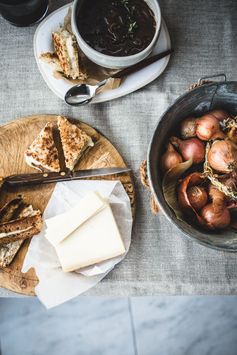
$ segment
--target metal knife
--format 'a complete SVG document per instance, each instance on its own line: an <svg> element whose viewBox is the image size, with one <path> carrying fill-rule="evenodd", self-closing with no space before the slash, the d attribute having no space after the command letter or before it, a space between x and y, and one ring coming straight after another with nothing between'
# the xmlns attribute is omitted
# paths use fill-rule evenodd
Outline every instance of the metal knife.
<svg viewBox="0 0 237 355"><path fill-rule="evenodd" d="M5 187L16 187L38 185L52 183L63 181L79 180L80 179L86 178L103 176L114 175L125 173L131 171L131 169L126 167L113 167L111 168L105 168L91 169L75 171L68 171L54 172L42 173L22 174L18 174L9 176L4 178L0 178L1 184Z"/></svg>

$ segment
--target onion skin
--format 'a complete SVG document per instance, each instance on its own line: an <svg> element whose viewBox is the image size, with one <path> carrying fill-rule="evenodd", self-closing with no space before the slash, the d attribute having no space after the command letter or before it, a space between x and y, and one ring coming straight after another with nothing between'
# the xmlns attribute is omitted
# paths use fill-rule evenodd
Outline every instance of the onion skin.
<svg viewBox="0 0 237 355"><path fill-rule="evenodd" d="M212 230L219 229L223 229L229 226L231 221L230 212L225 206L219 213L215 213L213 204L211 203L207 205L201 210L201 216L204 220L207 227Z"/></svg>
<svg viewBox="0 0 237 355"><path fill-rule="evenodd" d="M170 137L170 142L178 149L182 156L185 161L191 159L192 159L193 163L196 164L203 162L205 157L205 147L204 143L197 138L191 138L186 140L182 140L176 137Z"/></svg>
<svg viewBox="0 0 237 355"><path fill-rule="evenodd" d="M215 170L219 172L225 173L229 173L236 169L237 163L237 148L235 144L229 140L228 139L226 140L218 140L213 142L208 153L208 162L211 167Z"/></svg>
<svg viewBox="0 0 237 355"><path fill-rule="evenodd" d="M226 136L222 131L218 131L218 132L214 134L211 138L212 142L213 141L217 139L226 139Z"/></svg>
<svg viewBox="0 0 237 355"><path fill-rule="evenodd" d="M197 125L196 129L196 133L198 138L204 141L207 141L210 140L214 135L217 139L217 134L221 133L224 134L220 131L220 127L218 119L214 116L210 114L207 114L197 119L196 124Z"/></svg>
<svg viewBox="0 0 237 355"><path fill-rule="evenodd" d="M201 173L197 172L194 172L185 177L182 181L178 189L178 201L180 206L183 210L187 210L189 209L193 210L192 204L191 206L187 193L187 191L190 187L195 186L196 186L202 183L204 179Z"/></svg>
<svg viewBox="0 0 237 355"><path fill-rule="evenodd" d="M189 191L193 187L206 190L200 185L205 181L205 177L201 173L195 172L184 178L178 188L178 201L180 207L187 217L189 217L189 221L198 222L203 228L211 230L219 229L223 229L229 226L231 221L231 217L228 206L226 206L225 195L221 192L211 185L209 189L209 195L212 199L212 203L208 203L208 195L206 192L206 198L202 200L203 205L206 201L206 204L200 209L195 209L194 205L191 204Z"/></svg>
<svg viewBox="0 0 237 355"><path fill-rule="evenodd" d="M180 129L180 133L182 138L185 139L191 138L196 136L196 118L190 117L189 117L185 119L181 122Z"/></svg>
<svg viewBox="0 0 237 355"><path fill-rule="evenodd" d="M202 174L198 172L194 172L185 177L179 186L177 192L178 202L181 209L188 217L196 223L198 221L200 225L204 226L205 228L205 222L195 209L191 204L187 193L188 189L193 186L196 186L204 182L204 178Z"/></svg>
<svg viewBox="0 0 237 355"><path fill-rule="evenodd" d="M208 200L208 196L206 191L204 187L197 186L193 186L187 189L187 196L192 207L197 211L201 209L206 205Z"/></svg>
<svg viewBox="0 0 237 355"><path fill-rule="evenodd" d="M226 111L219 109L215 109L217 110L214 110L208 113L212 115L220 121L224 121L222 120L229 118L230 116Z"/></svg>
<svg viewBox="0 0 237 355"><path fill-rule="evenodd" d="M166 151L163 155L161 159L161 167L163 172L165 172L172 168L173 168L179 164L183 161L181 155L176 151L171 143L169 143Z"/></svg>
<svg viewBox="0 0 237 355"><path fill-rule="evenodd" d="M213 230L216 229L223 229L229 226L231 221L231 216L228 208L226 204L226 198L225 194L212 185L210 185L209 190L209 195L213 202L209 204L204 207L201 212L201 215L205 221L206 224L208 228Z"/></svg>
<svg viewBox="0 0 237 355"><path fill-rule="evenodd" d="M221 213L221 212L226 206L226 198L225 194L216 188L215 186L211 185L210 184L209 191L209 195L212 200L213 209L215 213Z"/></svg>
<svg viewBox="0 0 237 355"><path fill-rule="evenodd" d="M230 188L232 190L237 190L237 172L236 170L234 171L229 174L224 175L224 178L221 178L222 182L225 186Z"/></svg>

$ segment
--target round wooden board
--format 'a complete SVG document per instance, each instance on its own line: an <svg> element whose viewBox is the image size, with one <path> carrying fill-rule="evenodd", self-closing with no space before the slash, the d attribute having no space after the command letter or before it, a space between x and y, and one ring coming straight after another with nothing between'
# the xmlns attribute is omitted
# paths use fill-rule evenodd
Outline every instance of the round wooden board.
<svg viewBox="0 0 237 355"><path fill-rule="evenodd" d="M47 122L51 121L56 122L57 115L36 115L22 118L0 127L0 152L1 156L0 171L0 176L4 177L9 175L21 173L32 173L36 171L27 165L24 160L24 152ZM83 157L76 167L76 170L107 167L121 167L126 166L124 160L116 149L110 142L110 141L92 127L79 121L69 119L74 123L78 124L84 131L92 137L95 144ZM34 288L38 281L33 268L25 274L21 273L22 264L28 248L30 241L26 240L13 261L8 267L0 269L0 286L21 294L30 295L34 295ZM23 195L26 201L42 211L44 211L52 193L55 185L50 183L49 185L25 188L12 192L1 190L0 208L8 201L14 198L19 194ZM135 195L134 186L131 174L128 173L117 176L103 177L103 179L115 180L119 179L122 183L130 198L133 216L135 212Z"/></svg>

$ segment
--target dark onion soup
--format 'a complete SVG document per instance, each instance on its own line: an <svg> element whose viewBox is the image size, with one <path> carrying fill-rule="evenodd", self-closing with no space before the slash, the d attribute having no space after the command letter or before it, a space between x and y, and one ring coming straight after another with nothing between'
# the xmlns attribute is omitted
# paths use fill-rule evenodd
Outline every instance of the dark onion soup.
<svg viewBox="0 0 237 355"><path fill-rule="evenodd" d="M153 38L156 30L156 23L153 11L144 0L84 0L78 12L77 21L78 30L82 37L88 45L97 51L107 55L118 56L126 56L133 55L142 51L149 45Z"/></svg>

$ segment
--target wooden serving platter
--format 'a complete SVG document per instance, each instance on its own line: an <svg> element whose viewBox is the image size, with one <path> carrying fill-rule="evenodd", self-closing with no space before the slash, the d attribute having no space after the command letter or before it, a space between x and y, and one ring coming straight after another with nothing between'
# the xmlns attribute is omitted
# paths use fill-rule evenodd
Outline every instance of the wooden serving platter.
<svg viewBox="0 0 237 355"><path fill-rule="evenodd" d="M9 175L23 173L32 173L37 171L29 166L24 162L24 152L47 122L51 121L56 122L57 115L36 115L22 118L0 127L0 176L4 177ZM83 157L76 167L76 170L107 167L122 167L126 165L120 154L107 138L90 126L77 120L69 120L75 123L94 139L95 145ZM21 294L30 295L34 295L34 289L38 281L33 268L23 275L21 272L22 264L28 248L30 241L26 240L13 261L8 267L0 269L0 286ZM6 191L3 189L0 190L0 208L8 201L16 197L17 195L22 194L27 202L32 204L34 208L38 208L43 212L46 207L54 188L55 184L22 188L13 192ZM133 181L130 173L126 173L118 176L103 177L103 179L114 180L120 180L128 194L131 202L132 211L134 216L135 210L135 194Z"/></svg>

